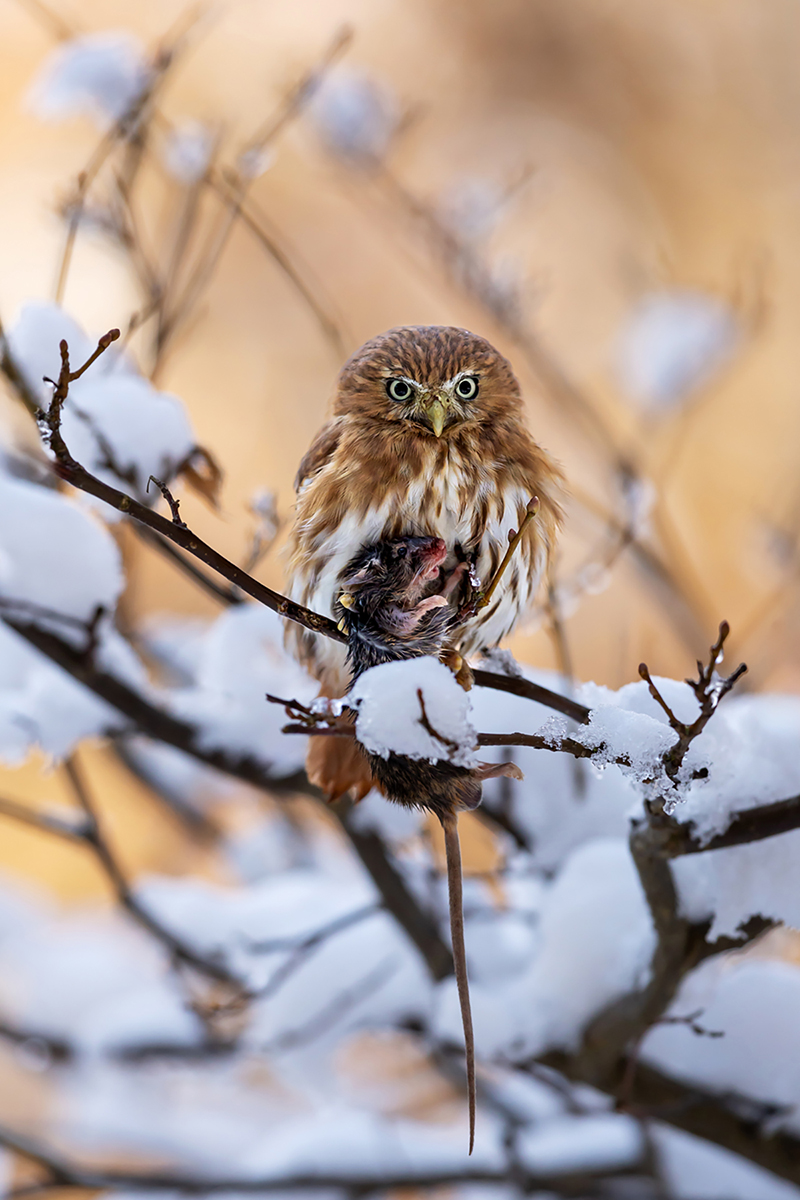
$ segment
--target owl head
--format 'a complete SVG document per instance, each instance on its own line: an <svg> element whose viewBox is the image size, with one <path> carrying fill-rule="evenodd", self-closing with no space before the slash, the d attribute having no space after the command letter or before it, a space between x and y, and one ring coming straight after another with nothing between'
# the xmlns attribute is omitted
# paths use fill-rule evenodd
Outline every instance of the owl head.
<svg viewBox="0 0 800 1200"><path fill-rule="evenodd" d="M398 423L417 436L440 439L467 425L481 425L520 409L520 388L507 360L484 338L460 328L440 326L406 326L393 329L364 344L346 364L341 373L334 411L336 415L345 415Z"/></svg>

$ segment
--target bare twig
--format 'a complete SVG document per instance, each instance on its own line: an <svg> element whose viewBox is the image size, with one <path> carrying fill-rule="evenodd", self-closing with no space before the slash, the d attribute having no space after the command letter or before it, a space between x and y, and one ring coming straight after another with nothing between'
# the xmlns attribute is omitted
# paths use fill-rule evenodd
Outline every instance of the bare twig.
<svg viewBox="0 0 800 1200"><path fill-rule="evenodd" d="M381 987L397 971L396 961L391 958L385 958L356 983L339 991L311 1018L292 1029L282 1032L261 1047L263 1053L282 1053L306 1044L325 1034L331 1028L359 1002Z"/></svg>
<svg viewBox="0 0 800 1200"><path fill-rule="evenodd" d="M248 948L254 953L272 953L291 950L292 954L304 953L315 948L333 936L365 920L381 911L381 905L372 903L364 906L334 919L307 935L300 937L276 937L248 942Z"/></svg>
<svg viewBox="0 0 800 1200"><path fill-rule="evenodd" d="M502 691L534 701L563 714L581 724L588 724L590 717L590 711L587 707L572 699L564 696L530 680L500 674L473 667L473 678L476 686Z"/></svg>
<svg viewBox="0 0 800 1200"><path fill-rule="evenodd" d="M677 740L664 756L664 765L668 776L673 780L677 778L691 743L702 733L723 698L747 670L746 664L742 664L727 678L718 677L716 669L722 658L723 646L730 632L728 621L720 623L718 639L711 648L708 663L704 664L698 660L698 680L686 679L700 706L700 713L693 723L687 724L679 720L662 695L652 679L645 663L639 665L639 674L647 684L651 695L666 714L670 726L678 735Z"/></svg>
<svg viewBox="0 0 800 1200"><path fill-rule="evenodd" d="M62 304L76 239L84 214L87 198L91 187L105 163L118 144L134 136L146 110L153 100L169 69L174 63L178 44L170 48L165 47L155 56L147 82L128 108L102 137L84 168L78 175L73 196L69 203L69 220L56 283L54 298L56 303ZM129 176L128 187L133 180Z"/></svg>
<svg viewBox="0 0 800 1200"><path fill-rule="evenodd" d="M271 228L266 216L257 206L251 197L239 201L238 217L244 227L254 238L296 290L315 318L322 332L339 358L345 357L347 353L345 339L340 327L339 319L334 316L329 302L320 300L320 289L316 281L313 288L305 280L296 262L296 254L287 250L277 230ZM219 191L228 203L236 203L237 192L228 175L211 171L210 184Z"/></svg>
<svg viewBox="0 0 800 1200"><path fill-rule="evenodd" d="M161 314L157 338L155 369L176 328L195 307L214 274L236 224L242 218L244 203L255 173L239 170L225 173L210 173L217 194L226 207L221 220L200 255L197 263L181 293L172 303L169 314L165 311ZM347 48L352 38L352 31L346 27L339 30L318 63L307 71L289 93L275 114L266 120L252 137L240 156L240 164L263 153L305 106L324 75ZM310 293L289 262L254 218L248 217L248 225L307 300ZM314 302L313 310L327 332L338 338L338 331L324 311Z"/></svg>
<svg viewBox="0 0 800 1200"><path fill-rule="evenodd" d="M475 606L478 611L488 606L495 591L524 535L527 528L539 511L540 503L538 497L533 497L528 501L524 518L520 524L519 530L510 530L508 536L508 546L504 556L487 588L478 598Z"/></svg>
<svg viewBox="0 0 800 1200"><path fill-rule="evenodd" d="M421 712L419 723L428 734L453 753L460 748L457 742L442 735L432 726L427 714L422 687L417 689L417 696Z"/></svg>
<svg viewBox="0 0 800 1200"><path fill-rule="evenodd" d="M185 529L189 529L187 525L180 517L180 501L175 498L170 490L163 482L152 475L150 475L146 489L149 493L149 485L151 481L159 490L166 501L170 509L173 524Z"/></svg>
<svg viewBox="0 0 800 1200"><path fill-rule="evenodd" d="M314 728L318 723L330 721L332 717L329 713L316 712L295 699L286 699L266 693L265 698L268 703L279 705L284 708L287 715L293 720L297 720L310 729Z"/></svg>
<svg viewBox="0 0 800 1200"><path fill-rule="evenodd" d="M249 944L252 951L270 951L287 948L291 951L286 959L276 970L266 984L255 991L254 995L261 1000L267 999L276 993L289 977L302 967L312 953L331 938L381 911L382 905L370 904L328 923L304 939L295 940L293 945L287 947L285 938L282 946L280 939Z"/></svg>

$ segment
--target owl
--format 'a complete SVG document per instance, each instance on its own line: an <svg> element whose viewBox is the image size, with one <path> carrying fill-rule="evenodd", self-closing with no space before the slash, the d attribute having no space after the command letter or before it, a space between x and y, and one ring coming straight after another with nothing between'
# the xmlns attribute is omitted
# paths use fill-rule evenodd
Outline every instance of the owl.
<svg viewBox="0 0 800 1200"><path fill-rule="evenodd" d="M466 561L487 584L506 551L510 531L520 528L530 497L538 496L539 508L489 604L461 629L458 648L465 658L497 645L513 629L532 602L547 565L561 521L562 472L548 454L535 443L524 424L520 387L507 360L485 339L460 327L412 326L393 329L367 342L346 362L339 379L331 420L322 428L301 463L296 480L297 500L288 546L288 591L294 600L331 617L347 566L363 547L389 539L421 536L442 538L447 546L444 577ZM310 739L308 777L329 795L364 794L370 785L368 767L349 739ZM322 695L343 696L350 684L345 646L292 624L287 629L288 646L320 682Z"/></svg>

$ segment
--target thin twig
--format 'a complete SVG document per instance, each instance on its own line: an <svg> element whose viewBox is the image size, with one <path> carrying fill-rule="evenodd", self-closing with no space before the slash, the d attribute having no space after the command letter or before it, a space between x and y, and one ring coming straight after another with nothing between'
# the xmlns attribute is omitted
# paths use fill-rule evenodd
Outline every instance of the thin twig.
<svg viewBox="0 0 800 1200"><path fill-rule="evenodd" d="M242 217L243 206L254 176L240 170L218 177L217 193L226 206L217 231L212 234L185 286L173 304L171 314L160 322L155 364L157 368L167 342L176 327L194 308L211 280L238 220ZM240 156L240 162L263 153L290 121L302 111L322 78L346 49L353 37L349 26L339 30L319 62L305 73L283 101L276 113L265 121L252 137ZM264 233L261 244L269 245L269 238ZM285 270L289 265L284 255L281 265ZM300 282L292 271L292 282ZM275 247L269 246L271 254Z"/></svg>
<svg viewBox="0 0 800 1200"><path fill-rule="evenodd" d="M419 723L429 735L452 752L456 751L460 748L457 742L442 735L432 726L427 714L422 687L417 689L417 696L421 712Z"/></svg>
<svg viewBox="0 0 800 1200"><path fill-rule="evenodd" d="M305 1045L321 1036L334 1026L339 1019L351 1011L356 1004L381 987L397 970L396 960L390 957L380 962L355 984L340 990L311 1018L292 1029L282 1032L260 1047L262 1053L282 1053Z"/></svg>
<svg viewBox="0 0 800 1200"><path fill-rule="evenodd" d="M180 501L175 498L170 490L165 483L151 474L148 479L147 490L149 493L149 485L151 481L159 490L166 501L170 509L173 524L185 529L189 528L180 516Z"/></svg>
<svg viewBox="0 0 800 1200"><path fill-rule="evenodd" d="M651 695L666 714L670 727L678 734L677 740L664 755L664 765L668 776L673 780L677 778L692 742L702 733L721 701L732 689L748 668L743 663L727 678L719 677L716 672L722 657L724 644L730 632L728 621L723 621L719 627L718 639L711 648L707 665L697 660L698 680L687 679L686 682L692 690L700 708L699 716L690 724L680 721L666 701L654 682L645 663L639 665L639 674L647 684Z"/></svg>
<svg viewBox="0 0 800 1200"><path fill-rule="evenodd" d="M374 903L330 922L304 939L296 941L285 961L277 968L266 984L254 990L254 996L262 1001L271 997L282 987L285 982L305 964L311 954L331 938L381 911L382 906ZM253 951L262 951L274 948L278 940L272 942L252 943L249 948Z"/></svg>

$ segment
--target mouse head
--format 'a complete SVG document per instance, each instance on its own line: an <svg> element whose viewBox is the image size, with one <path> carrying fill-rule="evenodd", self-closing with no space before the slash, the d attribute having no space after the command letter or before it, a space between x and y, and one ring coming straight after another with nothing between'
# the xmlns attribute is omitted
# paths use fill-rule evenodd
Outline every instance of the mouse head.
<svg viewBox="0 0 800 1200"><path fill-rule="evenodd" d="M444 540L437 537L409 537L386 541L366 547L349 563L342 576L340 592L335 603L335 613L341 629L349 636L352 658L358 667L358 650L368 646L381 653L381 661L439 652L451 619L446 599L437 589L441 584L441 567L448 553Z"/></svg>

